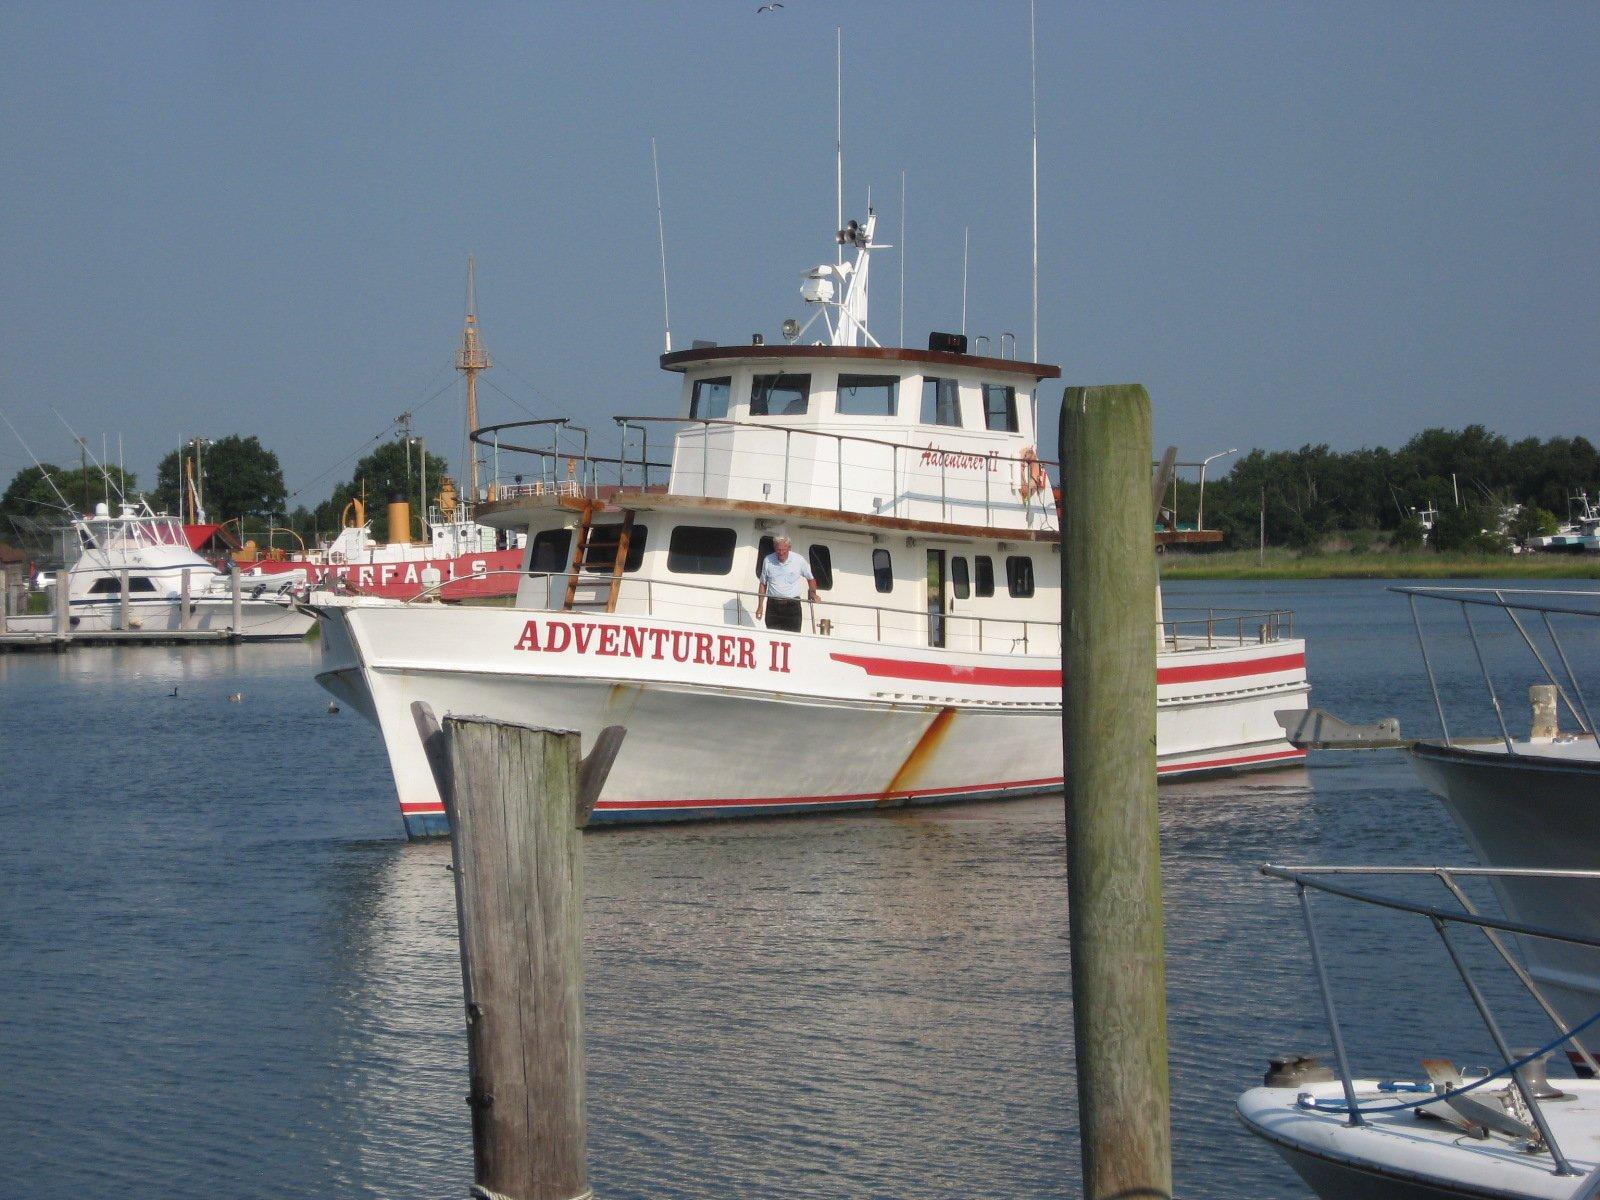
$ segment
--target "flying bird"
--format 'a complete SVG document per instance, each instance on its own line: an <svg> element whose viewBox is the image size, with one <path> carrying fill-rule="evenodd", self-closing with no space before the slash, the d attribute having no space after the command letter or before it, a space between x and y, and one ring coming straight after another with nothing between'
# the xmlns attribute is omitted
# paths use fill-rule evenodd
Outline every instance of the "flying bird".
<svg viewBox="0 0 1600 1200"><path fill-rule="evenodd" d="M772 12L785 6L778 0L772 0L772 2L763 4L755 11L758 15L765 12Z"/></svg>

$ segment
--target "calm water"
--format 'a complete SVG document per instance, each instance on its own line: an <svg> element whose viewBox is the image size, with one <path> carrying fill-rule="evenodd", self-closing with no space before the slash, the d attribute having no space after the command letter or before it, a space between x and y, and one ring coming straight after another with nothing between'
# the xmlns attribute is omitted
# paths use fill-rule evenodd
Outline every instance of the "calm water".
<svg viewBox="0 0 1600 1200"><path fill-rule="evenodd" d="M459 975L447 846L403 842L376 733L352 713L332 716L311 677L314 647L83 650L63 656L0 656L0 822L0 1193L24 1197L434 1197L464 1194L471 1172ZM590 1174L603 1197L954 1197L1071 1195L1078 1174L1060 798L872 816L600 832L587 838ZM1230 1098L1257 1079L1269 1053L1326 1044L1290 891L1254 873L1260 861L1427 863L1468 859L1463 844L1397 754L1319 755L1310 769L1162 789L1178 1190L1191 1197L1303 1196L1292 1177L1235 1124ZM1329 909L1329 938L1359 1061L1373 1070L1412 1071L1425 1053L1482 1063L1491 1049L1429 932L1392 919ZM1355 718L1400 715L1404 729L1432 732L1431 709L1404 604L1374 583L1174 586L1169 604L1293 606L1308 637L1316 702ZM1460 636L1441 643L1451 692L1467 693L1470 647ZM1511 634L1489 639L1495 662L1511 662ZM1525 693L1514 692L1507 709L1525 724Z"/></svg>

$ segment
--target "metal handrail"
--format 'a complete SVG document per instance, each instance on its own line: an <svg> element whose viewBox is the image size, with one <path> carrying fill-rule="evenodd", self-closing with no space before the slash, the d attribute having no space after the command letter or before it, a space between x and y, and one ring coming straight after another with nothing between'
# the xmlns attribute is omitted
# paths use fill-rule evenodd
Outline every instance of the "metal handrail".
<svg viewBox="0 0 1600 1200"><path fill-rule="evenodd" d="M1268 863L1259 867L1262 874L1294 883L1304 920L1311 957L1332 1039L1351 1126L1364 1125L1326 967L1323 963L1307 889L1370 905L1425 917L1439 936L1495 1046L1561 1176L1581 1174L1566 1159L1531 1088L1516 1068L1519 1061L1507 1042L1484 995L1448 932L1449 925L1464 925L1479 928L1568 1042L1575 1046L1592 1070L1597 1062L1497 935L1507 933L1600 950L1600 938L1486 915L1477 911L1455 880L1455 876L1538 878L1600 881L1600 871L1519 868L1453 867L1278 866ZM1429 875L1439 879L1463 907L1456 911L1331 883L1318 875Z"/></svg>
<svg viewBox="0 0 1600 1200"><path fill-rule="evenodd" d="M1020 629L1020 635L1010 639L1012 653L1020 642L1025 655L1036 638L1034 631L1054 632L1059 653L1061 622L1029 618L990 616L947 611L941 615L947 629L954 623L975 623L978 639L977 653L994 652L984 645L988 628L1009 627ZM759 591L624 574L622 586L646 589L646 615L653 615L656 587L711 593L724 598L759 598ZM401 602L407 605L430 599L447 587L476 579L505 576L547 581L570 578L571 570L536 572L510 568L480 570L424 587L418 594ZM849 610L874 614L872 626L877 637L882 637L884 613L897 618L916 618L926 615L915 609L820 598L816 603ZM1214 619L1162 623L1162 639L1178 646L1180 637L1165 633L1165 626L1214 625ZM593 587L607 587L612 577L603 569L584 573L580 578ZM1239 615L1240 620L1253 620L1261 616L1293 618L1286 609L1273 612L1247 612ZM1240 647L1260 643L1261 637L1253 639L1241 632L1235 644ZM1198 651L1200 635L1183 635ZM1208 632L1205 649L1215 648L1216 638ZM998 638L990 635L988 639L1002 645L1006 640L1003 633ZM526 611L562 611L557 609L521 610ZM1275 635L1264 640L1278 640Z"/></svg>
<svg viewBox="0 0 1600 1200"><path fill-rule="evenodd" d="M1387 590L1406 596L1445 745L1454 745L1416 602L1418 598L1443 601L1458 604L1508 756L1519 756L1484 656L1470 610L1475 607L1503 610L1519 636L1579 726L1579 732L1590 736L1600 747L1600 731L1565 648L1549 618L1554 615L1600 618L1600 593L1558 589L1515 589L1508 598L1506 589L1487 587L1435 587L1397 586ZM1539 613L1546 635L1562 667L1566 679L1560 679L1518 617L1517 612ZM1595 601L1595 607L1582 608L1524 600L1541 597L1581 597Z"/></svg>

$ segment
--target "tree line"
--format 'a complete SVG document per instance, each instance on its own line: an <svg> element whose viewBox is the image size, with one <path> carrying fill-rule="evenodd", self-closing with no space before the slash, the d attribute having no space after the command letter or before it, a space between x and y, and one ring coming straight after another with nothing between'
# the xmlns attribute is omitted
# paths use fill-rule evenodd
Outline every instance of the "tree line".
<svg viewBox="0 0 1600 1200"><path fill-rule="evenodd" d="M1267 543L1311 550L1340 537L1358 546L1381 539L1403 549L1423 544L1423 511L1438 511L1428 544L1443 551L1504 549L1506 540L1552 531L1567 514L1569 496L1586 490L1592 499L1600 485L1600 452L1584 437L1508 440L1478 424L1460 430L1426 429L1397 449L1367 448L1337 453L1324 444L1283 451L1253 450L1236 460L1225 476L1205 481L1204 523L1223 532L1225 545L1235 548L1256 546L1264 507ZM1179 482L1179 512L1187 517L1197 512L1198 481Z"/></svg>

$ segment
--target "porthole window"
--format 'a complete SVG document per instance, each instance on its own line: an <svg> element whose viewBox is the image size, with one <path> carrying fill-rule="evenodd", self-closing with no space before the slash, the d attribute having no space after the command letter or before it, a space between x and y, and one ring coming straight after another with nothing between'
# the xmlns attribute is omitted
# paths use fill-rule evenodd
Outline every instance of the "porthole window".
<svg viewBox="0 0 1600 1200"><path fill-rule="evenodd" d="M682 574L725 575L731 573L737 536L735 531L729 528L680 525L673 529L670 540L667 565L670 572Z"/></svg>
<svg viewBox="0 0 1600 1200"><path fill-rule="evenodd" d="M825 591L832 589L833 581L830 549L825 545L815 544L809 547L808 559L818 590Z"/></svg>
<svg viewBox="0 0 1600 1200"><path fill-rule="evenodd" d="M1030 556L1008 556L1006 562L1006 570L1009 594L1013 597L1024 598L1033 596L1035 591L1033 565Z"/></svg>
<svg viewBox="0 0 1600 1200"><path fill-rule="evenodd" d="M892 591L894 580L890 553L887 549L877 548L872 551L872 562L875 588L878 593L888 593Z"/></svg>
<svg viewBox="0 0 1600 1200"><path fill-rule="evenodd" d="M994 575L992 557L985 555L979 555L974 557L975 594L979 597L989 597L994 595Z"/></svg>
<svg viewBox="0 0 1600 1200"><path fill-rule="evenodd" d="M954 598L963 600L970 597L970 586L968 560L964 557L958 556L951 559L951 580Z"/></svg>

